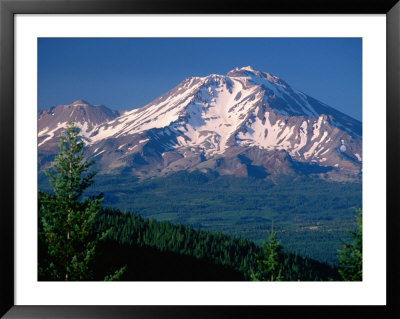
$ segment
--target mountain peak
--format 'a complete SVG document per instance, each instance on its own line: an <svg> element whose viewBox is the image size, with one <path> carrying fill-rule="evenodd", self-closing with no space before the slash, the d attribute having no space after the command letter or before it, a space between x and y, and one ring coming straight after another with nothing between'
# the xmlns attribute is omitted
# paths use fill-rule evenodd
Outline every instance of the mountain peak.
<svg viewBox="0 0 400 319"><path fill-rule="evenodd" d="M253 72L258 70L255 70L252 66L248 65L250 66L243 67L239 69L240 68L235 68L238 70L251 71Z"/></svg>
<svg viewBox="0 0 400 319"><path fill-rule="evenodd" d="M90 105L88 102L82 99L79 99L75 101L70 105L78 106L76 105Z"/></svg>
<svg viewBox="0 0 400 319"><path fill-rule="evenodd" d="M249 65L248 66L242 67L241 68L237 67L226 74L229 76L244 76L246 77L250 75L256 75L256 76L270 80L274 79L277 80L280 78L267 72L260 71L256 69Z"/></svg>
<svg viewBox="0 0 400 319"><path fill-rule="evenodd" d="M251 66L249 64L248 66L242 67L236 67L236 68L232 70L227 73L228 77L230 74L243 74L244 76L246 71L252 73L259 73L259 71L258 71ZM238 76L240 75L236 75ZM234 75L231 75L232 76Z"/></svg>
<svg viewBox="0 0 400 319"><path fill-rule="evenodd" d="M251 65L239 68L237 67L229 72L225 75L232 77L257 77L269 79L273 77L268 73L264 72L254 69Z"/></svg>

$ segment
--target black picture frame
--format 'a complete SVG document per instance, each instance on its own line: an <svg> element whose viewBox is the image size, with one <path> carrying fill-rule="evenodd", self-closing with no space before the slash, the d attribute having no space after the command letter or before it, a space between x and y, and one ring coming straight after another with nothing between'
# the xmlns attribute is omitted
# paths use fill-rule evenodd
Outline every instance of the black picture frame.
<svg viewBox="0 0 400 319"><path fill-rule="evenodd" d="M287 316L301 318L327 317L331 318L354 318L370 316L374 318L400 318L399 303L399 251L396 244L400 242L398 229L400 225L398 216L396 196L398 192L396 185L399 179L398 168L399 159L400 113L400 63L400 3L396 0L314 0L248 1L240 3L217 1L146 0L46 0L0 0L0 127L0 149L3 153L0 157L0 179L2 183L0 217L1 268L0 285L0 314L6 318L206 318L238 318ZM387 120L386 161L387 195L386 212L375 212L379 214L387 214L387 277L381 279L387 282L387 306L27 306L14 305L14 186L15 160L14 151L14 14L36 14L40 13L86 14L119 14L123 13L148 14L230 14L234 13L259 14L311 14L385 14L387 21Z"/></svg>

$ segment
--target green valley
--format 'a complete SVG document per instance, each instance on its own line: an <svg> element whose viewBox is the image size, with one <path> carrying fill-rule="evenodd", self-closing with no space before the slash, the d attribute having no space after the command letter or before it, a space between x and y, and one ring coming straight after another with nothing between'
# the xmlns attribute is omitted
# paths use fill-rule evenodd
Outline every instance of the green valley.
<svg viewBox="0 0 400 319"><path fill-rule="evenodd" d="M181 223L197 229L214 232L218 231L231 236L247 238L260 245L273 221L280 240L286 249L304 256L308 256L323 262L337 263L337 249L343 248L342 241L349 238L348 231L356 228L355 217L355 208L361 208L362 187L360 183L343 183L331 182L305 177L298 177L294 179L287 177L276 180L213 175L211 174L179 172L167 177L141 181L131 176L97 175L94 185L89 189L89 193L104 193L105 199L103 205L162 221L169 221L175 224ZM44 176L39 176L39 188L48 192L49 187Z"/></svg>

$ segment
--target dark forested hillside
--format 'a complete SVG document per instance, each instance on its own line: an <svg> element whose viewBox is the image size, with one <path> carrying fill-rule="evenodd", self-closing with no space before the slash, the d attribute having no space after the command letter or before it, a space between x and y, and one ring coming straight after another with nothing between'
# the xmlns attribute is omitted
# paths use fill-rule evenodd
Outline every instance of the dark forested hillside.
<svg viewBox="0 0 400 319"><path fill-rule="evenodd" d="M108 238L99 243L96 254L96 259L93 264L94 272L94 280L102 280L104 275L124 266L128 266L120 280L136 281L185 280L227 281L250 280L252 274L261 271L258 267L257 256L262 254L261 248L248 239L230 237L219 232L214 233L197 229L179 224L175 225L169 222L158 222L153 219L146 219L136 215L110 208L105 208L97 217L93 231L97 233L111 229ZM296 281L333 280L341 280L335 267L287 252L283 252L281 258L281 266L284 280ZM39 242L39 262L46 259L46 250L43 242ZM48 280L45 276L39 280Z"/></svg>
<svg viewBox="0 0 400 319"><path fill-rule="evenodd" d="M141 275L128 270L127 277L131 274L133 278L144 276L143 280L162 280L159 275L151 275L146 271L163 272L173 277L164 280L209 280L250 280L251 273L258 271L256 257L262 254L261 248L249 240L241 238L233 238L219 232L214 234L209 231L204 231L181 225L175 225L169 222L158 222L127 213L122 214L119 210L106 208L97 220L97 226L99 230L103 231L113 226L108 243L108 248L113 247L122 252L128 253L133 247L138 256L146 255L145 263L150 262L148 266L137 264L142 258L132 259L134 269L143 267L146 272ZM304 258L288 252L283 252L281 265L285 280L296 281L339 279L336 268L324 263L320 263L309 258ZM194 263L197 268L186 269L185 265L189 266ZM115 250L106 248L105 252L115 254ZM122 266L124 258L119 257ZM124 246L118 247L119 243Z"/></svg>

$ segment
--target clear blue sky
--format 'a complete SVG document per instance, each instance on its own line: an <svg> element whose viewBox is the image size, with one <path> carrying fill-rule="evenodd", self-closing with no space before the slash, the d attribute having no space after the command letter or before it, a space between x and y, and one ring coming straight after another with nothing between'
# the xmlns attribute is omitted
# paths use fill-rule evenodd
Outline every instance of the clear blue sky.
<svg viewBox="0 0 400 319"><path fill-rule="evenodd" d="M258 70L265 71L278 76L295 88L361 121L362 107L362 39L357 38L165 38L41 38L38 41L38 105L40 109L60 104L69 104L81 98L92 104L103 104L112 109L125 110L143 106L175 86L188 76L205 76L213 73L225 74L233 68L250 65Z"/></svg>

